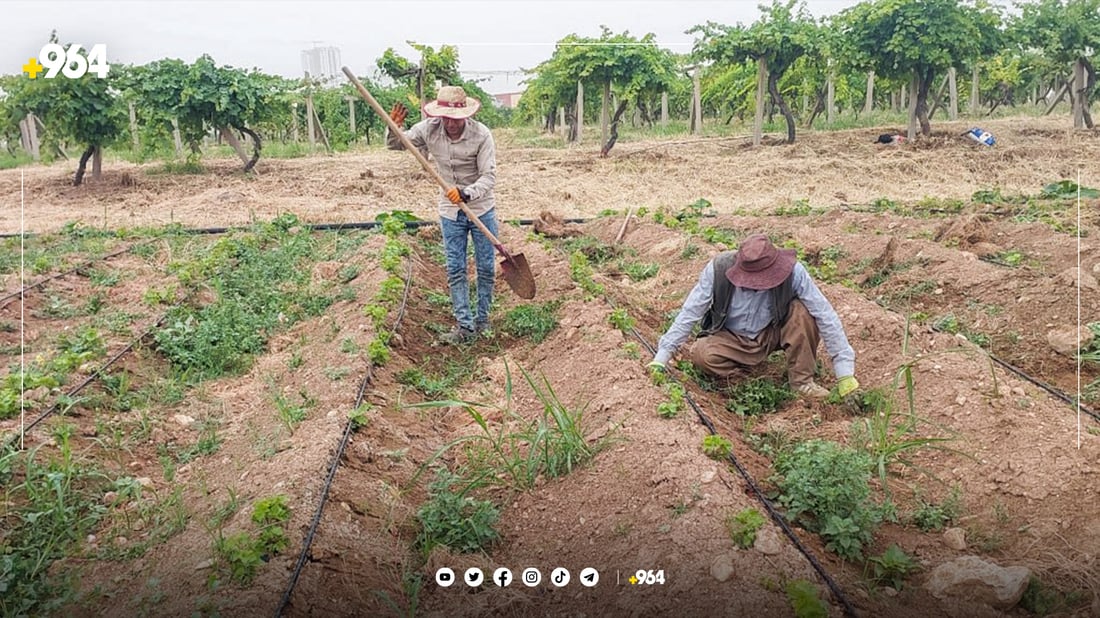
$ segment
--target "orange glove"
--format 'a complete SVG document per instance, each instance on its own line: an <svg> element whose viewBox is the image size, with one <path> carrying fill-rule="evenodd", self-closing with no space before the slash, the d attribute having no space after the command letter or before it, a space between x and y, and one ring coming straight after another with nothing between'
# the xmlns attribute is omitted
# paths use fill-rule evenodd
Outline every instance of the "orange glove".
<svg viewBox="0 0 1100 618"><path fill-rule="evenodd" d="M398 126L402 126L407 116L408 110L402 103L395 103L390 113L390 117Z"/></svg>
<svg viewBox="0 0 1100 618"><path fill-rule="evenodd" d="M447 197L453 204L458 205L468 201L469 197L465 192L455 187L453 187L446 192Z"/></svg>

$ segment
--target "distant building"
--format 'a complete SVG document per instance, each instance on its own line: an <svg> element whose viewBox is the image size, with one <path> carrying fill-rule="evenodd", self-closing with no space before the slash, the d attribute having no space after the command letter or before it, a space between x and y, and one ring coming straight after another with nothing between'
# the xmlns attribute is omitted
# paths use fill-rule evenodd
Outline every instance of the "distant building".
<svg viewBox="0 0 1100 618"><path fill-rule="evenodd" d="M301 51L302 68L311 78L326 80L337 80L341 74L341 55L338 47L314 47L313 49Z"/></svg>
<svg viewBox="0 0 1100 618"><path fill-rule="evenodd" d="M518 104L520 98L522 94L522 91L518 91L514 92L502 93L492 95L499 106L506 108L515 108Z"/></svg>

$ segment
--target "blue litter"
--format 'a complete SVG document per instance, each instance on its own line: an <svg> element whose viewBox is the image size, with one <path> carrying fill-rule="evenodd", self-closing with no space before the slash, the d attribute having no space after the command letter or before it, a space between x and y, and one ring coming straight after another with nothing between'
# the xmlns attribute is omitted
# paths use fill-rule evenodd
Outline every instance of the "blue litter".
<svg viewBox="0 0 1100 618"><path fill-rule="evenodd" d="M988 146L994 146L996 142L992 134L979 128L973 128L964 135L966 135L975 141Z"/></svg>

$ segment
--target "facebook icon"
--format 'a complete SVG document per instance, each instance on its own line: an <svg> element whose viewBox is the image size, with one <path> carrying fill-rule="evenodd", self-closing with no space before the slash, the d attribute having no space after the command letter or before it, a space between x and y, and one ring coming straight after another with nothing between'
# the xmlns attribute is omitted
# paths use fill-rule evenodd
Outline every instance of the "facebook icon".
<svg viewBox="0 0 1100 618"><path fill-rule="evenodd" d="M499 587L506 587L512 582L513 578L512 572L506 568L502 567L494 570L493 579L494 583Z"/></svg>

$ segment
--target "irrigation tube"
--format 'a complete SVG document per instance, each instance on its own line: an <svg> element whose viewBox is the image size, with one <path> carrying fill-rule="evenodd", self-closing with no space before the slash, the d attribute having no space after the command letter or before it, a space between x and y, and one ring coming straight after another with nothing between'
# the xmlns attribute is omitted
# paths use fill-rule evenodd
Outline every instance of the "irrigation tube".
<svg viewBox="0 0 1100 618"><path fill-rule="evenodd" d="M300 224L301 227L314 231L333 231L372 229L383 226L383 222L376 221L361 222ZM189 228L181 228L170 232L174 234L181 234L199 235L206 234L215 235L238 231L248 231L251 226L231 226L227 227ZM417 220L403 222L407 229L416 229L420 227L439 225L438 221ZM502 223L525 226L532 225L539 219L516 219L511 220L503 220ZM0 234L0 239L25 237L30 238L41 234L40 233L28 232L23 234L9 233ZM592 220L585 218L563 219L563 223L582 224Z"/></svg>
<svg viewBox="0 0 1100 618"><path fill-rule="evenodd" d="M118 251L104 255L98 258L84 262L77 266L63 272L52 275L32 284L26 286L16 291L10 293L0 298L0 307L4 306L8 300L19 296L50 281L85 268L97 262L106 260L128 252L139 246L149 244L153 240L148 240Z"/></svg>
<svg viewBox="0 0 1100 618"><path fill-rule="evenodd" d="M814 569L823 580L833 595L843 607L846 616L857 617L857 612L840 588L810 551L802 543L790 528L785 519L775 508L759 487L752 477L735 456L731 450L727 458L739 472L751 489L753 493L764 506L771 518L809 562ZM685 389L685 399L695 412L702 423L713 436L719 434L709 418ZM633 326L631 330L633 334L651 354L655 354L656 350ZM605 295L604 300L614 309L616 305ZM676 380L669 372L669 378Z"/></svg>
<svg viewBox="0 0 1100 618"><path fill-rule="evenodd" d="M1074 399L1055 387L1030 375L982 348L978 346L992 361L1013 373L1045 391L1056 398L1070 405L1074 410L1081 409L1079 410L1092 418L1100 424L1100 412L1095 411ZM946 331L933 327L933 331L941 333L945 333Z"/></svg>
<svg viewBox="0 0 1100 618"><path fill-rule="evenodd" d="M146 337L165 320L172 308L162 314L160 318L141 334L88 376L80 383L65 393L64 398L72 398L105 372L110 367L133 348L136 344ZM60 398L30 423L23 428L22 435L26 434L60 407ZM6 440L0 450L5 449L14 443L15 437L10 440Z"/></svg>
<svg viewBox="0 0 1100 618"><path fill-rule="evenodd" d="M335 475L353 430L353 421L349 418L346 422L338 447L329 465L320 500L303 543L303 546L286 589L274 614L275 618L280 618L289 602L310 553L311 547L323 513ZM413 264L411 254L407 262L407 273L402 300L391 333L396 333L405 314L411 285ZM356 409L362 404L366 391L373 377L373 363L368 362L366 374L360 384L352 410Z"/></svg>

